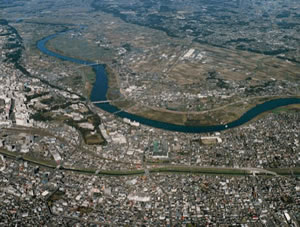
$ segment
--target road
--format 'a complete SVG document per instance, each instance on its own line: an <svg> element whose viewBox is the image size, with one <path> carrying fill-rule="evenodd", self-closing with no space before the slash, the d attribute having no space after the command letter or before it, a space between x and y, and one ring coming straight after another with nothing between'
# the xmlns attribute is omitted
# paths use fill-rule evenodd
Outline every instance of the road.
<svg viewBox="0 0 300 227"><path fill-rule="evenodd" d="M177 111L165 109L155 107L147 106L146 107L155 111L158 111L171 113L178 114L203 114L212 112L225 109L226 107L238 104L248 103L249 100L252 100L266 98L272 99L273 98L285 98L298 97L296 96L285 96L271 95L267 95L265 96L258 96L246 98L242 100L240 100L217 107L212 109L200 111Z"/></svg>
<svg viewBox="0 0 300 227"><path fill-rule="evenodd" d="M166 165L158 167L152 165L147 167L147 171L149 174L154 173L173 173L202 174L223 175L244 176L248 175L265 176L274 176L283 175L285 176L300 175L300 168L286 169L282 169L278 168L271 171L267 169L255 168L238 168L222 167L200 166L170 165ZM127 170L98 170L84 169L76 167L68 167L60 166L60 171L67 171L80 174L96 174L96 170L98 175L111 176L124 176L141 175L145 174L145 169ZM25 156L21 156L17 154L1 149L0 154L8 158L26 161L31 164L37 165L48 168L53 169L57 168L57 165L54 163L47 163L42 160L37 160L31 157Z"/></svg>

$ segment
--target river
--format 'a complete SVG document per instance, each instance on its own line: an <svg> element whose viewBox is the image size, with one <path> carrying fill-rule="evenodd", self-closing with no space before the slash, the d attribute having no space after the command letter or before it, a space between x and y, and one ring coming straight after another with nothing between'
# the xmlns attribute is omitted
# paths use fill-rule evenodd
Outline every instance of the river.
<svg viewBox="0 0 300 227"><path fill-rule="evenodd" d="M222 125L204 126L186 126L173 124L149 119L133 114L127 112L119 109L119 108L108 103L94 104L99 108L107 112L112 113L122 118L127 118L145 125L166 130L173 131L189 133L200 133L215 132L237 127L249 121L262 113L272 110L276 108L293 104L300 104L300 98L279 98L267 101L254 107L246 112L238 119L227 124ZM92 102L97 101L105 101L107 100L106 96L108 88L108 80L107 75L105 69L105 65L97 64L93 62L65 56L47 49L46 45L49 40L53 39L57 36L65 32L59 32L48 36L37 42L37 48L46 55L54 57L58 59L92 67L96 74L96 81L94 84L91 94L90 99Z"/></svg>

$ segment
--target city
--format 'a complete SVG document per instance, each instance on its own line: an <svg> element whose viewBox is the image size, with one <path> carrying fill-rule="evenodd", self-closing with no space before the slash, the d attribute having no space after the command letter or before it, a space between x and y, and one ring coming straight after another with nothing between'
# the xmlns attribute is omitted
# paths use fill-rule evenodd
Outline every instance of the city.
<svg viewBox="0 0 300 227"><path fill-rule="evenodd" d="M155 41L144 42L143 52L136 39L128 45L109 37L118 35L107 34L100 40L90 31L99 25L79 26L72 24L39 24L35 21L24 22L0 19L0 202L0 226L300 226L300 105L295 103L266 111L241 126L218 131L201 133L187 133L155 128L97 107L97 103L90 100L96 79L91 65L81 66L41 53L36 46L38 41L67 27L74 30L46 43L47 48L56 53L61 46L57 42L87 42L107 50L107 55L100 62L93 60L93 55L86 59L100 64L105 63L108 82L107 102L119 107L120 111L151 119L183 126L228 124L251 108L272 99L290 97L299 98L299 64L286 59L262 57L263 66L253 73L252 66L261 55L251 52L242 52L240 59L248 59L248 63L228 60L222 51L210 46L200 46L197 42L184 47L181 41L158 41L159 45L147 50ZM54 1L52 8L37 0L27 2L1 3L6 17L14 15L20 7L29 10L34 6L53 11L61 4L72 12L89 11L95 1L88 1L68 6L68 1ZM184 70L189 69L188 74L201 68L198 64L203 64L203 75L180 78ZM43 27L39 37L27 31ZM228 51L227 56L234 58L241 52ZM67 56L71 51L67 45L60 53ZM104 9L104 14L96 13L116 23ZM75 47L70 57L81 59ZM91 19L82 13L83 22ZM238 80L230 75L244 75ZM100 33L110 29L106 24ZM219 62L220 66L212 67L213 62ZM148 28L138 28L146 33Z"/></svg>

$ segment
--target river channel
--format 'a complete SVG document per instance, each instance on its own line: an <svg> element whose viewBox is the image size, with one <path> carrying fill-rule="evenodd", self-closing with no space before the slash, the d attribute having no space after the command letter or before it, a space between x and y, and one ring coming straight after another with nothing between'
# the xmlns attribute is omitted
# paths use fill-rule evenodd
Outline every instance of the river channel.
<svg viewBox="0 0 300 227"><path fill-rule="evenodd" d="M189 133L200 133L215 132L237 127L247 122L261 114L279 107L285 106L293 104L300 104L300 98L280 98L267 101L254 107L246 112L238 119L229 123L223 125L203 126L189 126L179 125L148 119L119 109L118 107L114 106L108 102L95 104L99 108L105 111L116 115L122 118L127 118L145 125L166 130L173 131ZM105 69L105 65L97 64L93 62L65 56L47 49L46 45L48 41L63 33L64 32L59 32L48 36L37 42L37 46L40 51L45 54L65 61L69 61L75 63L92 67L96 74L96 82L95 82L91 93L90 100L91 102L100 101L105 101L107 100L106 96L108 88L108 80L107 75Z"/></svg>

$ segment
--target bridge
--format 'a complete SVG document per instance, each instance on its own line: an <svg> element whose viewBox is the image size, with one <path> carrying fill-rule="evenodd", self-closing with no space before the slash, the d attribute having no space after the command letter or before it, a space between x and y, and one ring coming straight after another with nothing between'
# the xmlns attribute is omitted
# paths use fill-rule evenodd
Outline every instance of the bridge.
<svg viewBox="0 0 300 227"><path fill-rule="evenodd" d="M84 67L88 67L98 65L100 65L98 62L96 63L89 63L91 64L87 63L76 67L75 69L78 69Z"/></svg>
<svg viewBox="0 0 300 227"><path fill-rule="evenodd" d="M111 100L105 100L101 101L97 101L91 102L94 104L98 104L107 103L111 102Z"/></svg>

